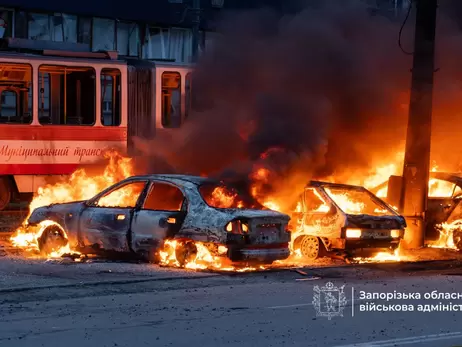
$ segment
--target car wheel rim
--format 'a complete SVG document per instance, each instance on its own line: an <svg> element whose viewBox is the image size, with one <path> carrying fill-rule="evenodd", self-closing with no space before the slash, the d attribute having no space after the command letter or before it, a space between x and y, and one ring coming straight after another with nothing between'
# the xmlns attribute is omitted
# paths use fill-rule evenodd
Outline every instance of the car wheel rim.
<svg viewBox="0 0 462 347"><path fill-rule="evenodd" d="M184 266L188 263L195 261L197 256L197 249L193 242L187 242L186 244L182 244L177 247L176 252L176 258L180 265L180 266Z"/></svg>
<svg viewBox="0 0 462 347"><path fill-rule="evenodd" d="M39 240L39 246L40 250L46 254L49 254L53 252L57 252L67 245L67 240L61 233L61 231L54 227L50 227L50 229L44 231L42 235Z"/></svg>
<svg viewBox="0 0 462 347"><path fill-rule="evenodd" d="M301 251L304 256L310 259L314 259L318 258L319 254L319 251L320 247L318 238L311 236L307 236L305 237L304 237L301 243Z"/></svg>

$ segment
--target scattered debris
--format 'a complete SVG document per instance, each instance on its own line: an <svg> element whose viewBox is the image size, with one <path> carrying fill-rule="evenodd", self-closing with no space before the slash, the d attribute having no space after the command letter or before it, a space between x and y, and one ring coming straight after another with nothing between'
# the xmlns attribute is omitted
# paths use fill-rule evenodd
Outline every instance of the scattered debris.
<svg viewBox="0 0 462 347"><path fill-rule="evenodd" d="M321 279L321 277L313 276L308 277L310 278L298 278L294 280L299 281L309 281L314 280Z"/></svg>
<svg viewBox="0 0 462 347"><path fill-rule="evenodd" d="M305 272L298 269L294 269L294 271L300 274L305 276L309 274Z"/></svg>

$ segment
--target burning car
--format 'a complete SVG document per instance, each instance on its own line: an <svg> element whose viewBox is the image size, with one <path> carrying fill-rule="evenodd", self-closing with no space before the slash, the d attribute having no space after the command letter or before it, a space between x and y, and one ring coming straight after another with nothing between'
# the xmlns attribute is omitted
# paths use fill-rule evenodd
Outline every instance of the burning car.
<svg viewBox="0 0 462 347"><path fill-rule="evenodd" d="M429 180L426 219L426 240L457 249L462 250L462 174L433 171L429 175ZM389 203L398 206L402 206L402 199L401 192L402 184L402 177L398 176L391 176L389 180L374 188L373 190L377 194L383 195L385 200Z"/></svg>
<svg viewBox="0 0 462 347"><path fill-rule="evenodd" d="M437 236L436 230L440 236L441 228L446 227L451 235L446 235L452 238L452 240L447 240L449 244L460 250L462 250L462 195L462 174L439 172L430 172L429 191L427 209L427 225L426 236L430 239Z"/></svg>
<svg viewBox="0 0 462 347"><path fill-rule="evenodd" d="M406 225L405 219L379 198L363 187L314 181L307 184L294 212L291 223L296 223L292 227L294 231L292 237L294 250L300 253L305 259L313 260L329 252L340 252L349 253L358 249L388 249L393 252L399 245L399 241L403 238Z"/></svg>
<svg viewBox="0 0 462 347"><path fill-rule="evenodd" d="M27 230L34 230L40 251L49 255L63 246L87 254L111 251L134 254L158 260L168 241L175 241L174 257L181 266L194 259L198 254L197 244L204 245L210 254L227 258L232 262L263 263L267 264L287 258L290 253L289 247L290 235L288 228L289 216L284 214L266 209L251 197L241 193L221 182L206 178L182 175L149 175L130 177L115 184L104 190L89 200L57 204L36 208L27 221Z"/></svg>

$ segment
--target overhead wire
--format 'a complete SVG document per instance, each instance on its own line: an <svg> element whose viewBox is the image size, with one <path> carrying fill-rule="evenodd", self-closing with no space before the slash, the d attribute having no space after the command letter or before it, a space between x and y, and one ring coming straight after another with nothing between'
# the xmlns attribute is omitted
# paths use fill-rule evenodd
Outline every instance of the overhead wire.
<svg viewBox="0 0 462 347"><path fill-rule="evenodd" d="M402 46L401 41L402 33L405 26L410 15L412 7L414 1L413 0L409 0L409 5L408 10L406 14L405 18L400 28L399 33L398 40L398 44L402 52L408 55L413 55L414 52L409 52L405 50Z"/></svg>

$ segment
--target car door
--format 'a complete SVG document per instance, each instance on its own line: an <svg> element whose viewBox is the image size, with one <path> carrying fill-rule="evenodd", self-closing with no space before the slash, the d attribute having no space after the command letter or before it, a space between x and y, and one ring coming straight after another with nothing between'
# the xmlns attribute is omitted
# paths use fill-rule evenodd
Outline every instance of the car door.
<svg viewBox="0 0 462 347"><path fill-rule="evenodd" d="M136 252L152 252L162 245L164 240L168 238L172 238L180 229L187 212L187 200L184 193L179 187L164 181L152 181L144 200L134 212L131 230L132 249Z"/></svg>
<svg viewBox="0 0 462 347"><path fill-rule="evenodd" d="M126 252L130 251L128 240L133 211L137 204L140 197L147 186L148 180L137 180L122 183L90 201L87 206L83 211L80 218L79 239L83 246L97 249L121 252Z"/></svg>
<svg viewBox="0 0 462 347"><path fill-rule="evenodd" d="M338 235L341 227L338 224L338 219L337 210L328 199L324 197L319 188L311 187L306 187L303 196L304 200L304 218L303 220L305 233L313 235L328 237L334 237Z"/></svg>
<svg viewBox="0 0 462 347"><path fill-rule="evenodd" d="M445 222L457 206L459 202L454 200L453 194L456 189L456 185L448 181L433 178L431 181L427 203L426 220L427 227L426 234L427 239L437 239L439 236L439 231L435 226Z"/></svg>

